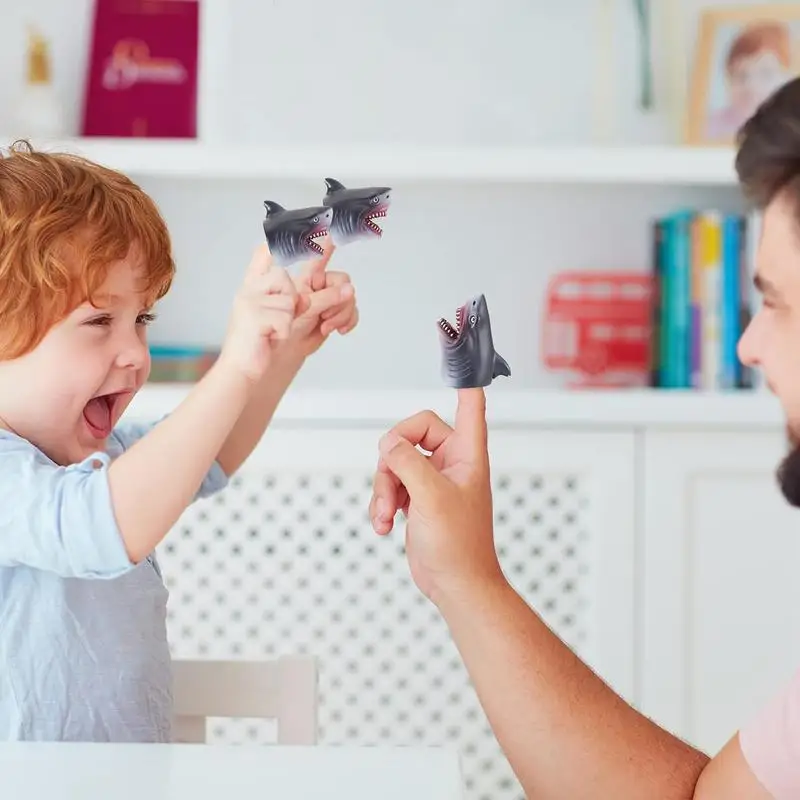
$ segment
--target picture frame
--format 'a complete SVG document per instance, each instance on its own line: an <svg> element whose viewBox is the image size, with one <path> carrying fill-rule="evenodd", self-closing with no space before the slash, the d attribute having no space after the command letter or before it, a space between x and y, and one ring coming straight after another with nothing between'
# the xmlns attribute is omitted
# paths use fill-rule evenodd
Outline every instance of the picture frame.
<svg viewBox="0 0 800 800"><path fill-rule="evenodd" d="M689 77L688 106L686 120L685 144L699 146L731 146L735 144L737 131L763 101L781 86L800 73L800 4L764 4L705 9L700 15L694 61Z"/></svg>

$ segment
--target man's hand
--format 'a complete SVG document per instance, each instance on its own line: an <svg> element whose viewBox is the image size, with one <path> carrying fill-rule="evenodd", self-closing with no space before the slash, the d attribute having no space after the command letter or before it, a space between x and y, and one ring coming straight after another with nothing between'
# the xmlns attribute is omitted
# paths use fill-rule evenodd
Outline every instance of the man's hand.
<svg viewBox="0 0 800 800"><path fill-rule="evenodd" d="M736 738L709 764L708 757L659 727L627 704L546 625L504 578L493 543L492 506L484 391L480 389L459 389L454 429L429 410L396 424L379 442L380 455L369 512L376 533L389 534L398 509L408 516L406 548L412 574L419 589L437 605L463 660L494 732L527 796L551 800L562 797L679 800L757 800L768 797L747 765Z"/></svg>
<svg viewBox="0 0 800 800"><path fill-rule="evenodd" d="M431 411L422 412L399 423L382 438L379 446L380 458L374 482L370 513L375 531L384 535L391 530L396 512L401 509L408 517L406 547L412 575L420 590L436 603L442 594L479 582L503 580L493 541L493 521L484 391L480 388L459 390L454 430ZM429 453L428 457L416 448L417 444Z"/></svg>

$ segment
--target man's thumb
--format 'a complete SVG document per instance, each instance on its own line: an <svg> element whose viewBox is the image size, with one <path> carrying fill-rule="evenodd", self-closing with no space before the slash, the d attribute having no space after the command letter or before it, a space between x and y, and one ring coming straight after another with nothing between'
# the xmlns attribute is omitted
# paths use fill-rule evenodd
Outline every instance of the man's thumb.
<svg viewBox="0 0 800 800"><path fill-rule="evenodd" d="M439 477L437 472L429 463L426 456L408 441L395 433L389 433L382 438L379 444L379 450L382 460L404 485L413 501L415 493L422 491Z"/></svg>

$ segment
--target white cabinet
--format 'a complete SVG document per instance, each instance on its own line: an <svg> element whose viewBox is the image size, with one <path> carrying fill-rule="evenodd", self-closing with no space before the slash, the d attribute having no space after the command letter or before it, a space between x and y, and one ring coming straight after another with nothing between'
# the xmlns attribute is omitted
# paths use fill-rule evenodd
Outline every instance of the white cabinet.
<svg viewBox="0 0 800 800"><path fill-rule="evenodd" d="M638 535L641 546L641 710L701 748L714 753L800 665L800 512L788 506L776 485L775 469L786 448L781 428L769 431L677 431L644 433L640 505L642 514Z"/></svg>

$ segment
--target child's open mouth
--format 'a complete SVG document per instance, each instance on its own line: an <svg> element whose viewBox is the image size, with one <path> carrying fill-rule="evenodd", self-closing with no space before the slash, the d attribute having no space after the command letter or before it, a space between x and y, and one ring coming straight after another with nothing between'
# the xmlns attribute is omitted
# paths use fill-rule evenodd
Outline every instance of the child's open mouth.
<svg viewBox="0 0 800 800"><path fill-rule="evenodd" d="M106 439L110 434L116 421L115 412L119 399L127 392L115 392L94 397L86 405L83 412L84 419L92 435L98 439Z"/></svg>

